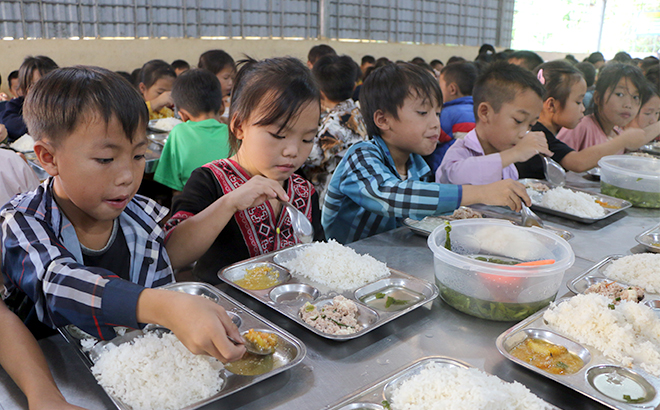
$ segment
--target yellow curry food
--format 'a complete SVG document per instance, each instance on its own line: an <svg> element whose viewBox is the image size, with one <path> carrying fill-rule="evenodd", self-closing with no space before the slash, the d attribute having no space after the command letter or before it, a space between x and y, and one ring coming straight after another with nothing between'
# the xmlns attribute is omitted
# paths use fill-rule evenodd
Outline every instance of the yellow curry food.
<svg viewBox="0 0 660 410"><path fill-rule="evenodd" d="M261 332L251 329L242 336L247 340L262 350L271 350L277 346L278 342L278 336L273 333Z"/></svg>
<svg viewBox="0 0 660 410"><path fill-rule="evenodd" d="M247 269L244 277L235 281L235 283L245 289L254 290L260 290L269 288L278 284L279 280L279 272L271 266L262 265L249 269Z"/></svg>
<svg viewBox="0 0 660 410"><path fill-rule="evenodd" d="M573 374L580 370L584 365L583 361L576 355L570 352L563 346L557 345L538 339L528 338L513 348L510 352L510 354L541 369L553 374Z"/></svg>

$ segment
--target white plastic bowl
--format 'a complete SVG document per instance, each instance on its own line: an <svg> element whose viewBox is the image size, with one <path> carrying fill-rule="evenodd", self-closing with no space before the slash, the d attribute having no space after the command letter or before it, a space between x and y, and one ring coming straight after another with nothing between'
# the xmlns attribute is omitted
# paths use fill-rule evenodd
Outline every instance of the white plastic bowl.
<svg viewBox="0 0 660 410"><path fill-rule="evenodd" d="M556 297L564 272L573 265L575 258L574 253L568 242L555 234L542 229L516 226L507 221L492 219L470 219L451 222L451 251L445 248L446 233L444 225L436 228L428 238L428 246L434 254L435 277L441 296L446 303L463 312L483 319L507 321L518 321L545 307ZM538 266L515 266L505 265L473 259L477 255L528 262L550 259L555 260L553 264Z"/></svg>
<svg viewBox="0 0 660 410"><path fill-rule="evenodd" d="M660 208L660 160L649 158L625 155L604 156L598 163L601 169L601 193L627 200L637 207Z"/></svg>

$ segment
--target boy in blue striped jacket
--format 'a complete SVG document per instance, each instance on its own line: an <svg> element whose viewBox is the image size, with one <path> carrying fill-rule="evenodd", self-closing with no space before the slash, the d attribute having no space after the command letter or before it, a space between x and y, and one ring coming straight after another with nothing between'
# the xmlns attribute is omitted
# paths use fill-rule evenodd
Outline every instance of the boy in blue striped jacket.
<svg viewBox="0 0 660 410"><path fill-rule="evenodd" d="M136 195L141 182L145 164L147 111L144 101L128 82L108 70L92 67L75 67L56 70L42 79L30 90L24 106L24 117L35 143L34 151L45 170L52 176L37 189L15 197L0 210L1 267L7 289L12 296L27 296L28 318L52 328L72 324L98 338L107 339L115 337L113 326L139 327L146 323L156 323L171 329L194 354L206 353L224 361L239 359L245 349L228 341L227 333L240 340L239 332L221 307L203 298L153 288L175 281L163 241L164 235L158 224L168 212L150 199Z"/></svg>
<svg viewBox="0 0 660 410"><path fill-rule="evenodd" d="M400 63L384 66L372 72L363 85L360 95L361 109L371 141L357 143L350 148L335 170L330 182L322 211L322 222L327 238L333 238L342 243L348 243L399 227L403 218L421 219L426 216L448 213L463 205L478 203L508 206L516 211L520 209L522 200L529 205L530 201L523 185L511 180L505 180L482 186L438 184L434 182L432 173L422 156L431 154L435 148L440 132L439 114L443 100L438 82L428 70L413 64Z"/></svg>

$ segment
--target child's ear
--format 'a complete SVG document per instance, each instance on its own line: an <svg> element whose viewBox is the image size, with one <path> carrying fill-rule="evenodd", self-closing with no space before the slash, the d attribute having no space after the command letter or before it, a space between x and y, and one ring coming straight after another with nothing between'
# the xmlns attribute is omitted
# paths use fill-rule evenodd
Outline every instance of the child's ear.
<svg viewBox="0 0 660 410"><path fill-rule="evenodd" d="M143 96L146 94L147 88L144 83L140 82L138 86L140 92Z"/></svg>
<svg viewBox="0 0 660 410"><path fill-rule="evenodd" d="M242 140L244 136L244 131L242 128L241 122L238 118L238 114L234 114L234 115L229 122L229 127L231 132L238 140Z"/></svg>
<svg viewBox="0 0 660 410"><path fill-rule="evenodd" d="M458 95L459 91L458 86L455 84L457 83L452 83L448 85L448 90L450 95Z"/></svg>
<svg viewBox="0 0 660 410"><path fill-rule="evenodd" d="M477 115L479 122L488 123L489 120L491 115L494 111L491 105L487 102L483 102L481 103L480 103L477 109Z"/></svg>
<svg viewBox="0 0 660 410"><path fill-rule="evenodd" d="M192 117L188 111L182 108L178 108L178 112L180 117L183 122L188 122L186 121L191 120Z"/></svg>
<svg viewBox="0 0 660 410"><path fill-rule="evenodd" d="M553 98L551 97L547 99L546 99L543 104L543 111L547 111L553 114L557 113L558 111L557 101Z"/></svg>
<svg viewBox="0 0 660 410"><path fill-rule="evenodd" d="M56 151L54 147L48 142L43 140L37 140L34 145L34 152L41 165L46 172L51 176L55 176L59 174L56 155Z"/></svg>
<svg viewBox="0 0 660 410"><path fill-rule="evenodd" d="M386 114L381 110L377 110L373 115L373 119L376 126L381 130L389 130L390 128L390 116Z"/></svg>

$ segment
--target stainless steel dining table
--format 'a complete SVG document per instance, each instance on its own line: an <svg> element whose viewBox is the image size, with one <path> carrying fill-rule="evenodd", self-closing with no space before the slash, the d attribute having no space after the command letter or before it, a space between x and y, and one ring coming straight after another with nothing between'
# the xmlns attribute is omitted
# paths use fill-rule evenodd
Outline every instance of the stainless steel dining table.
<svg viewBox="0 0 660 410"><path fill-rule="evenodd" d="M292 409L326 409L377 381L423 357L441 355L464 361L506 381L518 381L545 400L563 409L605 409L601 405L563 386L510 362L500 355L495 346L496 337L515 323L509 322L495 322L478 319L456 311L438 298L430 306L422 307L354 340L337 342L321 338L276 312L225 285L219 285L220 289L274 323L301 339L307 347L308 354L301 364L283 373L209 405L203 409L241 410ZM539 213L540 217L573 233L575 237L570 242L576 254L575 264L565 273L559 296L568 293L566 283L608 255L642 252L643 248L635 243L634 236L660 222L660 210L633 208L590 226ZM58 335L39 341L59 385L68 401L89 409L110 409L113 405L68 344ZM405 228L399 228L349 245L361 253L368 253L395 269L429 280L434 280L433 256L426 244L426 238L417 235ZM0 409L27 409L25 398L4 372L0 370ZM597 192L599 183L586 180L582 174L568 173L568 184Z"/></svg>

